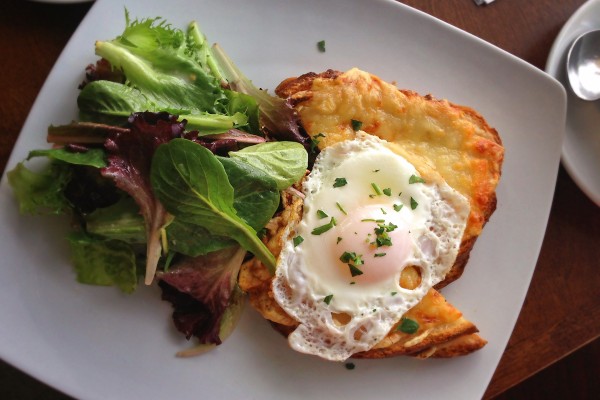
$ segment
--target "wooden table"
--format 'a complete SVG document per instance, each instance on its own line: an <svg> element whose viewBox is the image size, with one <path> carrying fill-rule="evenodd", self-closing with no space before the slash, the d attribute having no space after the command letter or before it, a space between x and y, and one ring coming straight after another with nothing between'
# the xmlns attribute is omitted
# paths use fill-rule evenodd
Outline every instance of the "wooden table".
<svg viewBox="0 0 600 400"><path fill-rule="evenodd" d="M497 396L522 381L526 380L520 387L527 389L528 378L588 343L596 340L600 334L600 276L597 270L600 265L600 210L577 187L561 167L547 231L531 286L515 330L486 394L486 398ZM3 171L12 148L31 106L57 57L92 3L55 5L16 0L4 0L0 6L0 63L2 70L0 77L0 171ZM470 0L402 0L407 4L426 12L469 32L543 69L552 43L563 25L584 0L497 0L489 6L478 7ZM0 398L30 398L63 399L68 398L3 363L0 367ZM576 384L567 382L557 388L573 398L583 398L576 395L582 386L581 379ZM596 371L582 371L585 389L597 384ZM597 342L590 349L595 351L594 359L600 359ZM517 396L514 390L498 397ZM562 368L577 368L577 364L567 365Z"/></svg>

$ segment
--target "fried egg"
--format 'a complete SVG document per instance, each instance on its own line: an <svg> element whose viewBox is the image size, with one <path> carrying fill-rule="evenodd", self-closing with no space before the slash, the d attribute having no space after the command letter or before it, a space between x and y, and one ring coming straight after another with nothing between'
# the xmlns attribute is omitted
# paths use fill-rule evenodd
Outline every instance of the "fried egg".
<svg viewBox="0 0 600 400"><path fill-rule="evenodd" d="M288 226L273 283L275 301L300 324L288 337L291 347L297 351L336 361L343 361L358 352L369 350L385 337L407 311L417 304L434 285L442 280L455 261L469 214L469 201L442 180L424 178L412 164L394 151L388 142L363 132L358 132L355 138L337 143L322 150L303 185L305 195L302 219L296 226ZM416 268L420 275L420 284L412 290L400 286L401 271L409 266Z"/></svg>

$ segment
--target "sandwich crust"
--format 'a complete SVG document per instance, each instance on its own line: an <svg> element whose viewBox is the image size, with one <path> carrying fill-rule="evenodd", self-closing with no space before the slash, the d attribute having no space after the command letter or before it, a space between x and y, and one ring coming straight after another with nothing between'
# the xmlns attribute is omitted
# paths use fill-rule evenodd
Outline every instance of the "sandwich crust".
<svg viewBox="0 0 600 400"><path fill-rule="evenodd" d="M419 330L412 334L404 333L394 327L384 339L370 350L352 355L356 358L382 358L403 355L412 355L420 358L435 357L451 357L468 354L484 346L487 342L474 333L479 332L474 324L463 317L462 313L454 307L435 289L430 289L422 300L403 316L419 323ZM250 303L265 319L269 320L274 328L285 336L289 335L299 324L283 310L274 299L272 288L272 277L265 266L254 257L243 264L240 273L238 282L241 289L248 293ZM267 224L263 241L272 253L278 258L284 242L288 238L284 236L290 226L295 226L299 221L302 214L303 200L291 189L282 194L283 210ZM419 284L420 276L413 267L407 267L402 271L401 286L408 289L413 289ZM464 336L470 336L469 340L455 341Z"/></svg>

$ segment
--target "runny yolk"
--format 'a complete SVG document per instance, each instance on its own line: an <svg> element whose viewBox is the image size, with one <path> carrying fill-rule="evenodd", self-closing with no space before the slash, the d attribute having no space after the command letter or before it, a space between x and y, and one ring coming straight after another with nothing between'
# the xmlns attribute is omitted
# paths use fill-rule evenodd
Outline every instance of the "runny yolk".
<svg viewBox="0 0 600 400"><path fill-rule="evenodd" d="M370 205L347 211L348 215L333 228L334 233L327 236L335 241L328 246L331 250L331 254L340 270L341 277L351 283L375 283L394 278L402 268L411 251L411 242L407 222L395 210L379 205Z"/></svg>

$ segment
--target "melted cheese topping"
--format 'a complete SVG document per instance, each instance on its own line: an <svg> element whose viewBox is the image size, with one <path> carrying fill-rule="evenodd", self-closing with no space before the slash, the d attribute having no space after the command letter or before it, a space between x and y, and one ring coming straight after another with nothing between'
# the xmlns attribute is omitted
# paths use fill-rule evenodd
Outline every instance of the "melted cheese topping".
<svg viewBox="0 0 600 400"><path fill-rule="evenodd" d="M338 142L353 138L355 134L351 124L352 119L363 122L361 129L397 145L394 151L406 158L431 180L437 173L453 188L468 198L471 204L471 212L463 241L480 234L491 204L495 201L495 188L498 182L503 155L503 148L497 136L479 115L469 108L456 106L446 101L420 96L413 92L400 90L377 77L357 69L353 69L333 79L315 78L309 93L298 93L295 97L308 96L308 100L300 102L297 107L305 129L311 137L326 131L327 137L319 137L319 147L324 148Z"/></svg>

